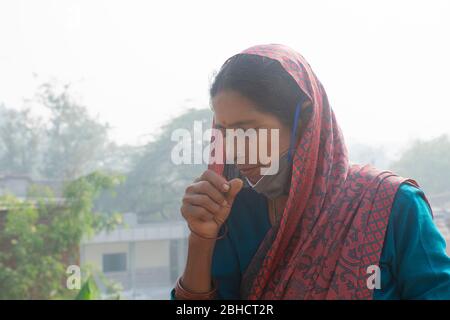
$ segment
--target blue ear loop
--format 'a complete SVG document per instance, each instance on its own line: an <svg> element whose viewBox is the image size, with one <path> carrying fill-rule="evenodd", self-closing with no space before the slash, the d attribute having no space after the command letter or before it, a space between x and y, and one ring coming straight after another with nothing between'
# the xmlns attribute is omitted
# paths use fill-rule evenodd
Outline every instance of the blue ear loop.
<svg viewBox="0 0 450 320"><path fill-rule="evenodd" d="M292 128L290 144L288 152L288 156L289 162L291 162L293 157L293 150L295 145L295 141L296 133L298 125L300 115L301 107L301 101L297 104L294 119L294 124Z"/></svg>

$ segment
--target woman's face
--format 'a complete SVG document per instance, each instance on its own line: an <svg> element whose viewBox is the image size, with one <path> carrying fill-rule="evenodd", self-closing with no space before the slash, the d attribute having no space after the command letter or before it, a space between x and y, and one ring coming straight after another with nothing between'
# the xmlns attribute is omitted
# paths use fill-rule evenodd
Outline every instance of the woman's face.
<svg viewBox="0 0 450 320"><path fill-rule="evenodd" d="M272 148L276 148L278 143L278 155L282 154L288 150L290 143L290 128L284 124L275 116L271 114L259 111L253 102L249 99L235 91L228 90L220 92L212 98L212 103L216 128L222 130L224 137L224 144L226 144L225 133L225 129L244 129L242 130L252 129L256 129L256 146L254 145L255 140L245 139L245 149L241 151L235 142L233 163L235 163L242 174L248 178L252 183L256 183L260 177L260 171L261 167L269 167L270 165L266 160L262 159L259 151L261 146L259 139L259 129L267 129L267 143L261 142L265 144L266 148L262 153L270 157ZM253 155L257 162L251 161L250 153L254 153L256 149L256 155ZM275 133L270 129L278 129L278 139ZM241 158L237 161L238 153L242 157L245 153L245 158Z"/></svg>

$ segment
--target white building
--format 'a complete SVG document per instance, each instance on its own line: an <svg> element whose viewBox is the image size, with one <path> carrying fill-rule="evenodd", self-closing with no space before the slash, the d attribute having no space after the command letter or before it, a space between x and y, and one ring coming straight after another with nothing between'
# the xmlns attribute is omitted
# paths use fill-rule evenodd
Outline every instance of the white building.
<svg viewBox="0 0 450 320"><path fill-rule="evenodd" d="M87 264L93 265L109 279L120 283L124 289L122 297L132 299L169 299L171 289L179 276L184 270L187 251L187 243L188 229L184 221L146 224L138 224L135 214L128 213L123 216L129 228L119 228L109 233L102 232L91 239L82 243L80 247L80 257L82 265Z"/></svg>

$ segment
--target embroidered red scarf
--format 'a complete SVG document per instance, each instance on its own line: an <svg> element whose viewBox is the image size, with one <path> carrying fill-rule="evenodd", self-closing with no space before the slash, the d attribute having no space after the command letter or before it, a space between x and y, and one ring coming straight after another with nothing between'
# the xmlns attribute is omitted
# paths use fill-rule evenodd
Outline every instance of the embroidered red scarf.
<svg viewBox="0 0 450 320"><path fill-rule="evenodd" d="M279 224L268 232L258 249L242 279L241 296L245 299L372 299L373 291L366 285L370 274L367 270L370 265L378 265L383 246L385 233L395 195L400 185L405 182L418 186L414 180L403 178L389 171L380 171L370 165L363 166L349 163L347 151L341 130L329 104L325 90L303 57L297 52L286 46L277 44L252 46L240 53L264 56L279 61L284 69L293 77L303 92L311 102L311 107L307 110L301 110L303 115L309 113L309 119L295 148L289 196ZM212 163L208 167L223 175L224 165Z"/></svg>

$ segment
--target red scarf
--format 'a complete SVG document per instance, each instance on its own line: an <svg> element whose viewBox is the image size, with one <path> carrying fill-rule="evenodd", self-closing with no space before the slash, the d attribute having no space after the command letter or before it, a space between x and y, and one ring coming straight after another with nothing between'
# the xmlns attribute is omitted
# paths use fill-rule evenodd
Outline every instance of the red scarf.
<svg viewBox="0 0 450 320"><path fill-rule="evenodd" d="M242 298L253 299L372 299L373 291L366 285L370 275L366 269L372 265L378 266L390 213L395 195L400 185L405 182L418 186L414 180L403 178L389 171L380 171L370 165L350 165L342 133L336 121L334 113L329 104L325 90L303 57L289 47L277 44L251 46L240 53L263 56L279 61L284 69L293 77L303 92L312 103L311 107L302 111L303 115L309 113L310 118L297 145L293 160L291 187L285 209L278 225L269 230L242 278L241 293ZM211 163L209 168L223 175L224 165Z"/></svg>

